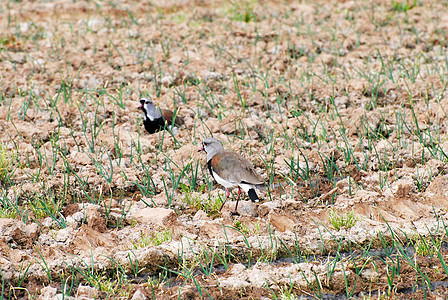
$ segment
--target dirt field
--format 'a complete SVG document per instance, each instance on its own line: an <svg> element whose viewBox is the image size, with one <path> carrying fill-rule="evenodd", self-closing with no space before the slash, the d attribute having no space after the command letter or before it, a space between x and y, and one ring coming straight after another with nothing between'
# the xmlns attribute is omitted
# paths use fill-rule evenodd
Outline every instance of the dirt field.
<svg viewBox="0 0 448 300"><path fill-rule="evenodd" d="M448 294L448 140L447 135L448 113L448 1L261 1L8 1L0 3L0 259L1 297L8 299L106 299L390 299L445 299ZM226 191L207 172L205 153L199 151L203 138L212 136L221 140L225 148L245 156L267 183L257 191L263 202L254 204L245 196L238 209L239 215L232 215L236 193L219 212ZM187 123L175 136L169 130L150 135L144 129L138 99L149 96L159 107L175 110Z"/></svg>

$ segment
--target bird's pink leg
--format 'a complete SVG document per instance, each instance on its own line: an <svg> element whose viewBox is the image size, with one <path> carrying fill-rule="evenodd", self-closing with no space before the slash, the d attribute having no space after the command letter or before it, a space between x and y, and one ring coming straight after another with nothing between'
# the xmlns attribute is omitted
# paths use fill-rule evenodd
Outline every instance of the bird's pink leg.
<svg viewBox="0 0 448 300"><path fill-rule="evenodd" d="M237 200L236 205L234 210L234 214L237 214L237 208L241 192L241 188L239 186L238 188Z"/></svg>
<svg viewBox="0 0 448 300"><path fill-rule="evenodd" d="M230 194L230 192L228 188L226 188L226 197L223 203L222 204L222 205L219 210L220 211L221 211L223 207L226 202L226 201Z"/></svg>

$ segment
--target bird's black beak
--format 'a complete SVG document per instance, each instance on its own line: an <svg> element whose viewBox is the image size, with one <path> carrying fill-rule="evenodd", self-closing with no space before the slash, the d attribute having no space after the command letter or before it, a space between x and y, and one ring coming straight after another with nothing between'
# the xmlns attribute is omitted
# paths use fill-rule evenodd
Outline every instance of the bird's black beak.
<svg viewBox="0 0 448 300"><path fill-rule="evenodd" d="M198 152L205 151L204 145L202 148L198 150Z"/></svg>

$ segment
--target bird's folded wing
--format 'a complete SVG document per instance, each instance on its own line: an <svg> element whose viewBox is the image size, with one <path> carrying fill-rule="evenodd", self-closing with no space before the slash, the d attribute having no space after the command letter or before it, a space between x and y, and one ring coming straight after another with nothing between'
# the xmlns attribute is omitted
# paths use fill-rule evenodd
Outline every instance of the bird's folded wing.
<svg viewBox="0 0 448 300"><path fill-rule="evenodd" d="M173 120L175 117L174 124L179 127L183 125L184 125L184 121L181 117L169 110L165 109L161 109L161 112L163 117L169 125L171 125L173 121Z"/></svg>
<svg viewBox="0 0 448 300"><path fill-rule="evenodd" d="M213 157L212 162L212 167L214 172L218 174L222 178L228 181L235 183L245 183L252 184L256 185L265 183L255 171L251 163L239 154L233 152L227 151L222 151Z"/></svg>

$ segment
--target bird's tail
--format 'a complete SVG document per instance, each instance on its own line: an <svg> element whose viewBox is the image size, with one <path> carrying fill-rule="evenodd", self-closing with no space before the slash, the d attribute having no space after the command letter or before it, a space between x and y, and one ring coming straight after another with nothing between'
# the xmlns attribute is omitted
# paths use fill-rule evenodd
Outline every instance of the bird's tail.
<svg viewBox="0 0 448 300"><path fill-rule="evenodd" d="M251 188L248 190L248 194L250 198L253 202L258 202L260 201L258 196L255 191L255 189Z"/></svg>

